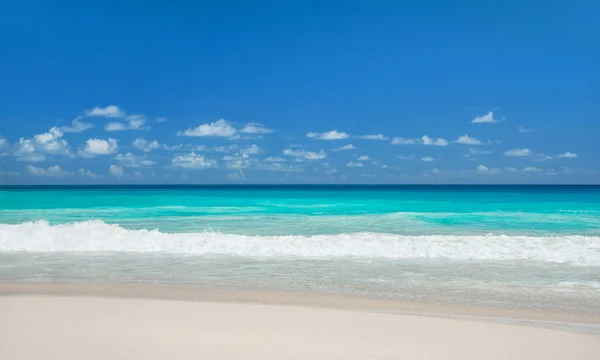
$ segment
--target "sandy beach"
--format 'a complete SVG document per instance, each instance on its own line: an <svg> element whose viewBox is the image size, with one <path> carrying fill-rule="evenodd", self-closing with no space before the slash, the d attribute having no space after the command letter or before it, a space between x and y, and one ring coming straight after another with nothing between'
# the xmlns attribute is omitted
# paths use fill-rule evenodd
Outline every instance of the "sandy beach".
<svg viewBox="0 0 600 360"><path fill-rule="evenodd" d="M600 348L600 337L537 327L469 320L280 305L177 301L171 300L52 296L15 295L0 297L0 358L7 359L171 359L395 359L403 358L418 359L596 359Z"/></svg>

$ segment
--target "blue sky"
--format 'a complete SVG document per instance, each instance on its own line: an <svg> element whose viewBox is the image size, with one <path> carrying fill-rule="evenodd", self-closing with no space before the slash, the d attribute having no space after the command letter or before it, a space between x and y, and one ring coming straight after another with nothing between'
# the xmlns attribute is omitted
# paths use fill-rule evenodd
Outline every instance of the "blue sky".
<svg viewBox="0 0 600 360"><path fill-rule="evenodd" d="M0 18L0 184L181 183L600 183L600 121L600 25L596 20L600 5L594 1L467 1L377 2L357 1L201 2L181 1L144 3L125 1L52 2L5 0Z"/></svg>

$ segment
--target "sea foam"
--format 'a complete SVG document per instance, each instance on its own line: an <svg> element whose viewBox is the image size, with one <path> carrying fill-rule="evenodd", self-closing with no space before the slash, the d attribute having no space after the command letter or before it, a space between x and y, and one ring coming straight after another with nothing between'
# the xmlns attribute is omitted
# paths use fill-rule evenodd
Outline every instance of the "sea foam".
<svg viewBox="0 0 600 360"><path fill-rule="evenodd" d="M467 260L527 260L540 262L585 265L600 265L600 237L594 236L523 236L489 235L479 236L433 235L413 236L379 233L354 233L330 235L300 236L251 236L208 232L186 233L167 233L156 230L132 230L98 220L52 225L45 220L16 224L0 224L0 251L7 252L104 252L159 253L195 255L225 255L247 257L312 258L316 259L337 258L432 259Z"/></svg>

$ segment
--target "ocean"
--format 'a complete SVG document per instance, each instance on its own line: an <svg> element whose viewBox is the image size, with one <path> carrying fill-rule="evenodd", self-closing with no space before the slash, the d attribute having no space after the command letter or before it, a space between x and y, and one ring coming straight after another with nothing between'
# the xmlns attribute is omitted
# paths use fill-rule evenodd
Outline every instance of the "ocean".
<svg viewBox="0 0 600 360"><path fill-rule="evenodd" d="M176 284L343 294L402 301L463 306L480 306L505 309L564 312L600 315L600 186L264 186L102 186L0 187L0 282L55 282Z"/></svg>

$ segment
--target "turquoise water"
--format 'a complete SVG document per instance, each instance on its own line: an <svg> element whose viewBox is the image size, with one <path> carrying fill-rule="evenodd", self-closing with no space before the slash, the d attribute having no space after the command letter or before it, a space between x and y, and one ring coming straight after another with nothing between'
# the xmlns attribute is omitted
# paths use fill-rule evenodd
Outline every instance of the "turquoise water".
<svg viewBox="0 0 600 360"><path fill-rule="evenodd" d="M21 187L0 189L0 281L72 281L190 283L344 293L412 300L442 302L467 302L503 307L543 307L600 314L600 187L584 186L381 186L158 187Z"/></svg>
<svg viewBox="0 0 600 360"><path fill-rule="evenodd" d="M532 187L389 187L383 188L339 187L269 187L229 189L200 187L112 188L100 188L16 189L0 190L0 222L15 224L38 220L46 220L51 224L56 224L97 219L109 224L117 224L129 229L158 229L164 232L176 233L208 230L235 234L258 235L305 235L368 232L415 235L496 234L537 235L600 235L600 190L596 187L546 187L539 189Z"/></svg>

